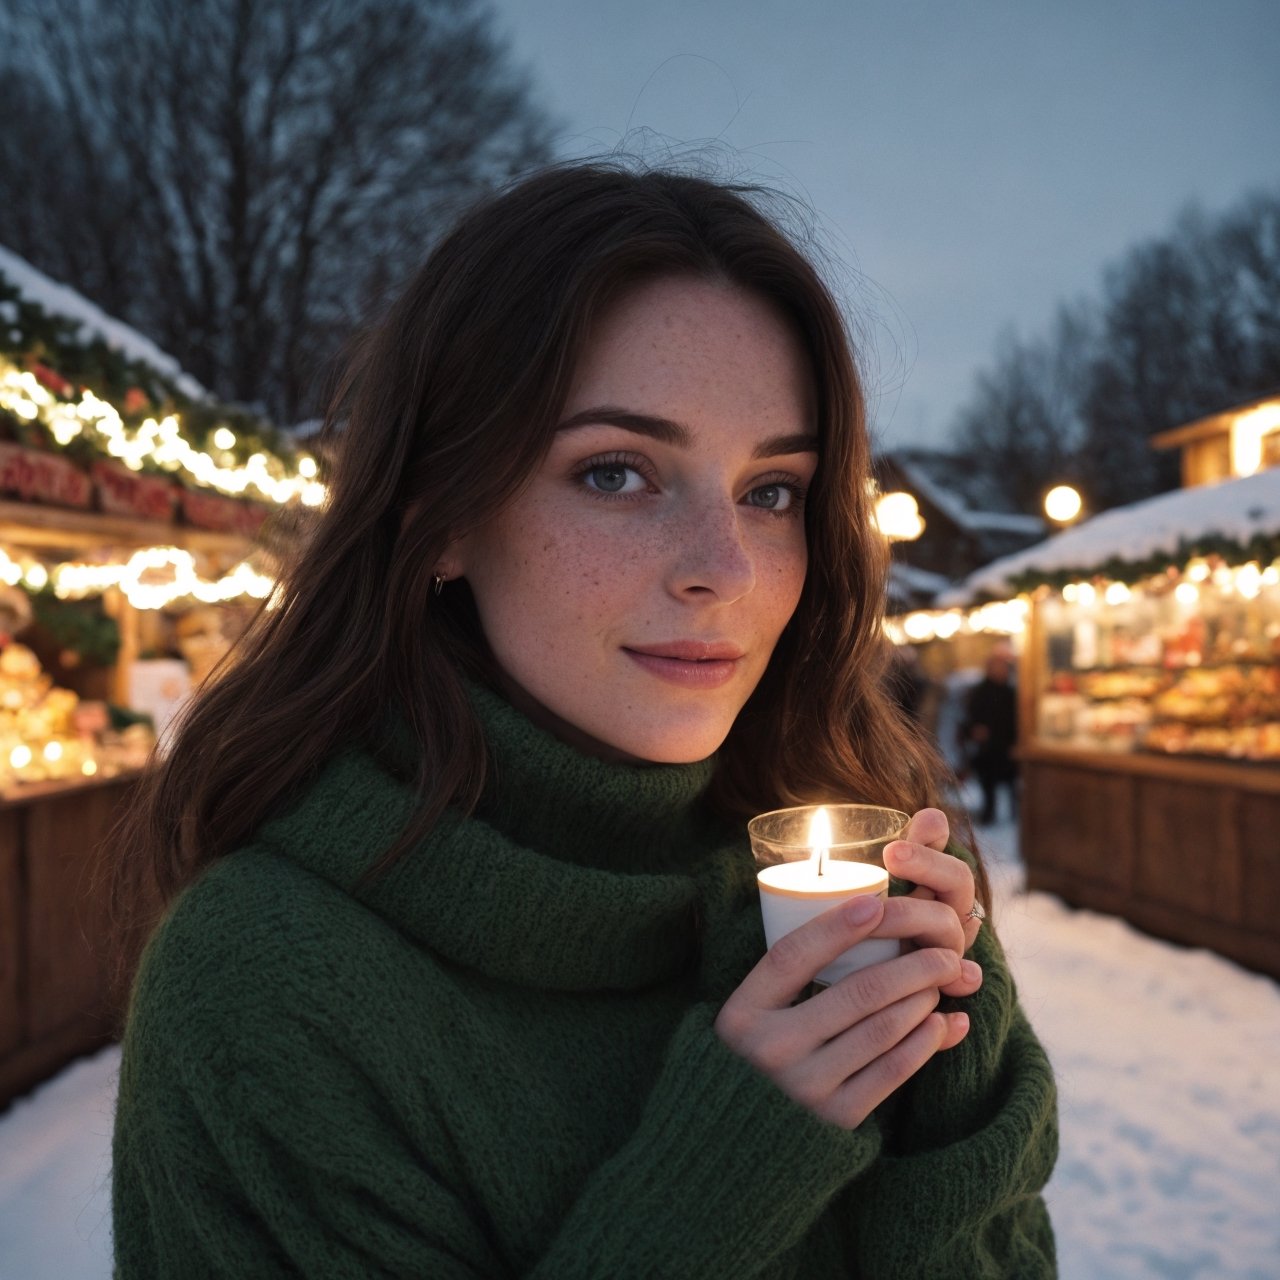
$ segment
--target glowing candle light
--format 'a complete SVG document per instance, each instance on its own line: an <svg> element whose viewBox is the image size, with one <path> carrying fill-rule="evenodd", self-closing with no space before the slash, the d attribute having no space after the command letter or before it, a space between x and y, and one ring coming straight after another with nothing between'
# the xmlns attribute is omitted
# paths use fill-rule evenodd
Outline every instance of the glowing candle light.
<svg viewBox="0 0 1280 1280"><path fill-rule="evenodd" d="M867 893L887 898L889 883L888 871L871 861L853 861L831 856L832 849L853 850L862 858L876 854L891 840L900 837L908 816L874 806L834 805L840 829L835 832L826 805L812 810L783 810L754 819L749 828L758 860L778 856L794 858L764 866L757 876L767 946L836 905ZM865 939L845 952L815 975L815 982L828 985L859 969L900 955L898 939ZM795 815L810 815L803 847L772 841L766 830L777 831Z"/></svg>

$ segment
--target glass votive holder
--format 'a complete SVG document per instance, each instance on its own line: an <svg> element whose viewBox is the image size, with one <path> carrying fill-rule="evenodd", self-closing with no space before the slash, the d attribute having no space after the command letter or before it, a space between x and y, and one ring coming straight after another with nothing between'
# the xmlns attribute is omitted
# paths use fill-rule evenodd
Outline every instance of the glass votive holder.
<svg viewBox="0 0 1280 1280"><path fill-rule="evenodd" d="M767 946L824 912L861 894L889 895L889 876L883 865L883 847L904 835L910 816L887 807L859 804L830 804L781 809L759 815L748 822L748 832L758 868L758 885ZM899 940L870 938L854 945L816 974L813 983L824 987L859 969L898 956L901 950Z"/></svg>

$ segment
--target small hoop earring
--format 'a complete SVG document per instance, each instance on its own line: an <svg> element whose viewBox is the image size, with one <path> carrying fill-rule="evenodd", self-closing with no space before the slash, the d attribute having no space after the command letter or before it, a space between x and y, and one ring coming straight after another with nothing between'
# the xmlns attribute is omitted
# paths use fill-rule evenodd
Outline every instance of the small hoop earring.
<svg viewBox="0 0 1280 1280"><path fill-rule="evenodd" d="M434 595L439 596L446 581L447 577L444 573L436 572L433 578L433 583Z"/></svg>

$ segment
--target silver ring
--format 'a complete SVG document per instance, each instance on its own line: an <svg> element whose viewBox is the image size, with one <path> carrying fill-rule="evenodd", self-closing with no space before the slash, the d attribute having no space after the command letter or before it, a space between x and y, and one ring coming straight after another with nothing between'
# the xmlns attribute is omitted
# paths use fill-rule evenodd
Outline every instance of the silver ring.
<svg viewBox="0 0 1280 1280"><path fill-rule="evenodd" d="M984 921L986 917L986 913L981 903L975 900L970 910L967 914L966 919L974 919L980 922Z"/></svg>

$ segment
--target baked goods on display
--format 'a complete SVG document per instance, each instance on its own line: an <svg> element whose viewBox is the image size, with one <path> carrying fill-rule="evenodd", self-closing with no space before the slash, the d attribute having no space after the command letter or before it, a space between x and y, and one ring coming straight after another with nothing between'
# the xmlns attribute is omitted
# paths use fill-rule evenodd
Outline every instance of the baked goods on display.
<svg viewBox="0 0 1280 1280"><path fill-rule="evenodd" d="M0 653L0 793L19 794L24 785L54 781L77 781L96 776L111 776L126 769L143 767L153 744L153 735L145 724L135 724L113 733L105 703L83 702L74 691L54 686L33 650L19 643L8 643Z"/></svg>
<svg viewBox="0 0 1280 1280"><path fill-rule="evenodd" d="M1146 749L1167 754L1186 754L1262 762L1280 762L1280 720L1261 724L1230 727L1198 727L1172 722L1153 726L1147 733L1143 743Z"/></svg>
<svg viewBox="0 0 1280 1280"><path fill-rule="evenodd" d="M1254 597L1203 587L1196 601L1179 600L1170 593L1134 594L1116 607L1077 608L1066 602L1050 602L1043 615L1046 665L1050 668L1036 705L1038 734L1043 741L1086 750L1130 750L1246 761L1280 762L1280 589L1273 584Z"/></svg>
<svg viewBox="0 0 1280 1280"><path fill-rule="evenodd" d="M1138 671L1118 669L1083 673L1079 676L1078 685L1081 692L1093 701L1099 701L1115 699L1151 698L1169 686L1172 678L1168 673L1160 671Z"/></svg>

